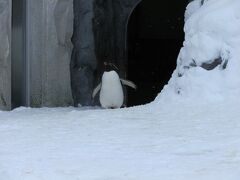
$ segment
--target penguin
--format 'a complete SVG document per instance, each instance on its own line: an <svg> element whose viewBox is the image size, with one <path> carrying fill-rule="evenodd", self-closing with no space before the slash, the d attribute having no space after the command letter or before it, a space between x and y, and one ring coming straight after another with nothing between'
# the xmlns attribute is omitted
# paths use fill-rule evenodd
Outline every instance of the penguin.
<svg viewBox="0 0 240 180"><path fill-rule="evenodd" d="M100 103L103 108L112 109L121 108L123 104L124 100L124 96L122 84L130 87L134 89L137 89L137 86L132 82L128 80L122 79L121 79L118 74L115 70L111 70L109 71L104 71L100 84L93 90L92 97L93 97L93 99L100 90L100 94L99 99Z"/></svg>

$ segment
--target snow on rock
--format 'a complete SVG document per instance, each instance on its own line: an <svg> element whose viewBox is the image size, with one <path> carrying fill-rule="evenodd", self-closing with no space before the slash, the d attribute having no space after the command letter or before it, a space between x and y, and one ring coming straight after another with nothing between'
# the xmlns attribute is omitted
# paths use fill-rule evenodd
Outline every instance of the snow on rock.
<svg viewBox="0 0 240 180"><path fill-rule="evenodd" d="M240 94L240 43L240 0L210 0L206 1L202 4L202 0L195 0L188 5L185 15L186 21L184 31L185 29L185 40L177 61L177 68L173 74L171 79L157 99L157 103L162 98L176 97L176 93L180 95L179 97L190 98L201 98L201 100L215 101L224 100L228 98L234 98Z"/></svg>

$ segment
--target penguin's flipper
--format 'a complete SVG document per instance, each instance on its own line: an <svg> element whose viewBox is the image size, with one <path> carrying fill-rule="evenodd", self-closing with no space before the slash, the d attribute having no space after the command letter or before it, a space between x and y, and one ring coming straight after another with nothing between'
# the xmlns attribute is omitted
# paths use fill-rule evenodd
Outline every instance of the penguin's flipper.
<svg viewBox="0 0 240 180"><path fill-rule="evenodd" d="M120 79L122 83L123 84L127 86L134 88L132 89L137 89L137 87L133 82L128 80Z"/></svg>
<svg viewBox="0 0 240 180"><path fill-rule="evenodd" d="M93 99L100 90L101 88L101 83L93 90L92 97Z"/></svg>

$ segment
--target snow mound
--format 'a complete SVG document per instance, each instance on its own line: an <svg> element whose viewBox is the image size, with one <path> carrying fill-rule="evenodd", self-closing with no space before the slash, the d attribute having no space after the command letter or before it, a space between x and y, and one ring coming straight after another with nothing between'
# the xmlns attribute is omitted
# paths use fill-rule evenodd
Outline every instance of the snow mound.
<svg viewBox="0 0 240 180"><path fill-rule="evenodd" d="M240 0L210 0L206 1L199 0L195 0L188 5L185 15L185 25L184 29L185 33L185 40L179 54L177 61L177 67L172 76L168 84L156 99L157 103L163 98L172 99L177 97L191 99L198 99L212 101L218 101L236 97L240 92L240 21Z"/></svg>

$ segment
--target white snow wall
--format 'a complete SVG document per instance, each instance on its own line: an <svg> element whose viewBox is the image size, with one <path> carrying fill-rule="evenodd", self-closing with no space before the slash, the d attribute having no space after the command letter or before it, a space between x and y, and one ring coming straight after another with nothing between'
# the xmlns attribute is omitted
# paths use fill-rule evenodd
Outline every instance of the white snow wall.
<svg viewBox="0 0 240 180"><path fill-rule="evenodd" d="M232 98L239 98L240 90L240 10L240 0L195 0L188 5L185 17L185 40L177 61L177 68L174 72L168 84L156 99L156 103L164 100L162 99L175 99L179 97L185 100L188 99L204 101L215 101L224 100Z"/></svg>
<svg viewBox="0 0 240 180"><path fill-rule="evenodd" d="M10 50L11 44L10 46L11 38L11 0L0 0L0 51L0 109L7 110L11 109L11 60L10 56L11 48Z"/></svg>
<svg viewBox="0 0 240 180"><path fill-rule="evenodd" d="M27 56L29 64L30 74L29 90L30 102L30 106L34 107L49 106L47 107L56 106L67 106L72 104L72 99L70 81L70 63L72 47L71 38L73 31L73 0L27 0Z"/></svg>

